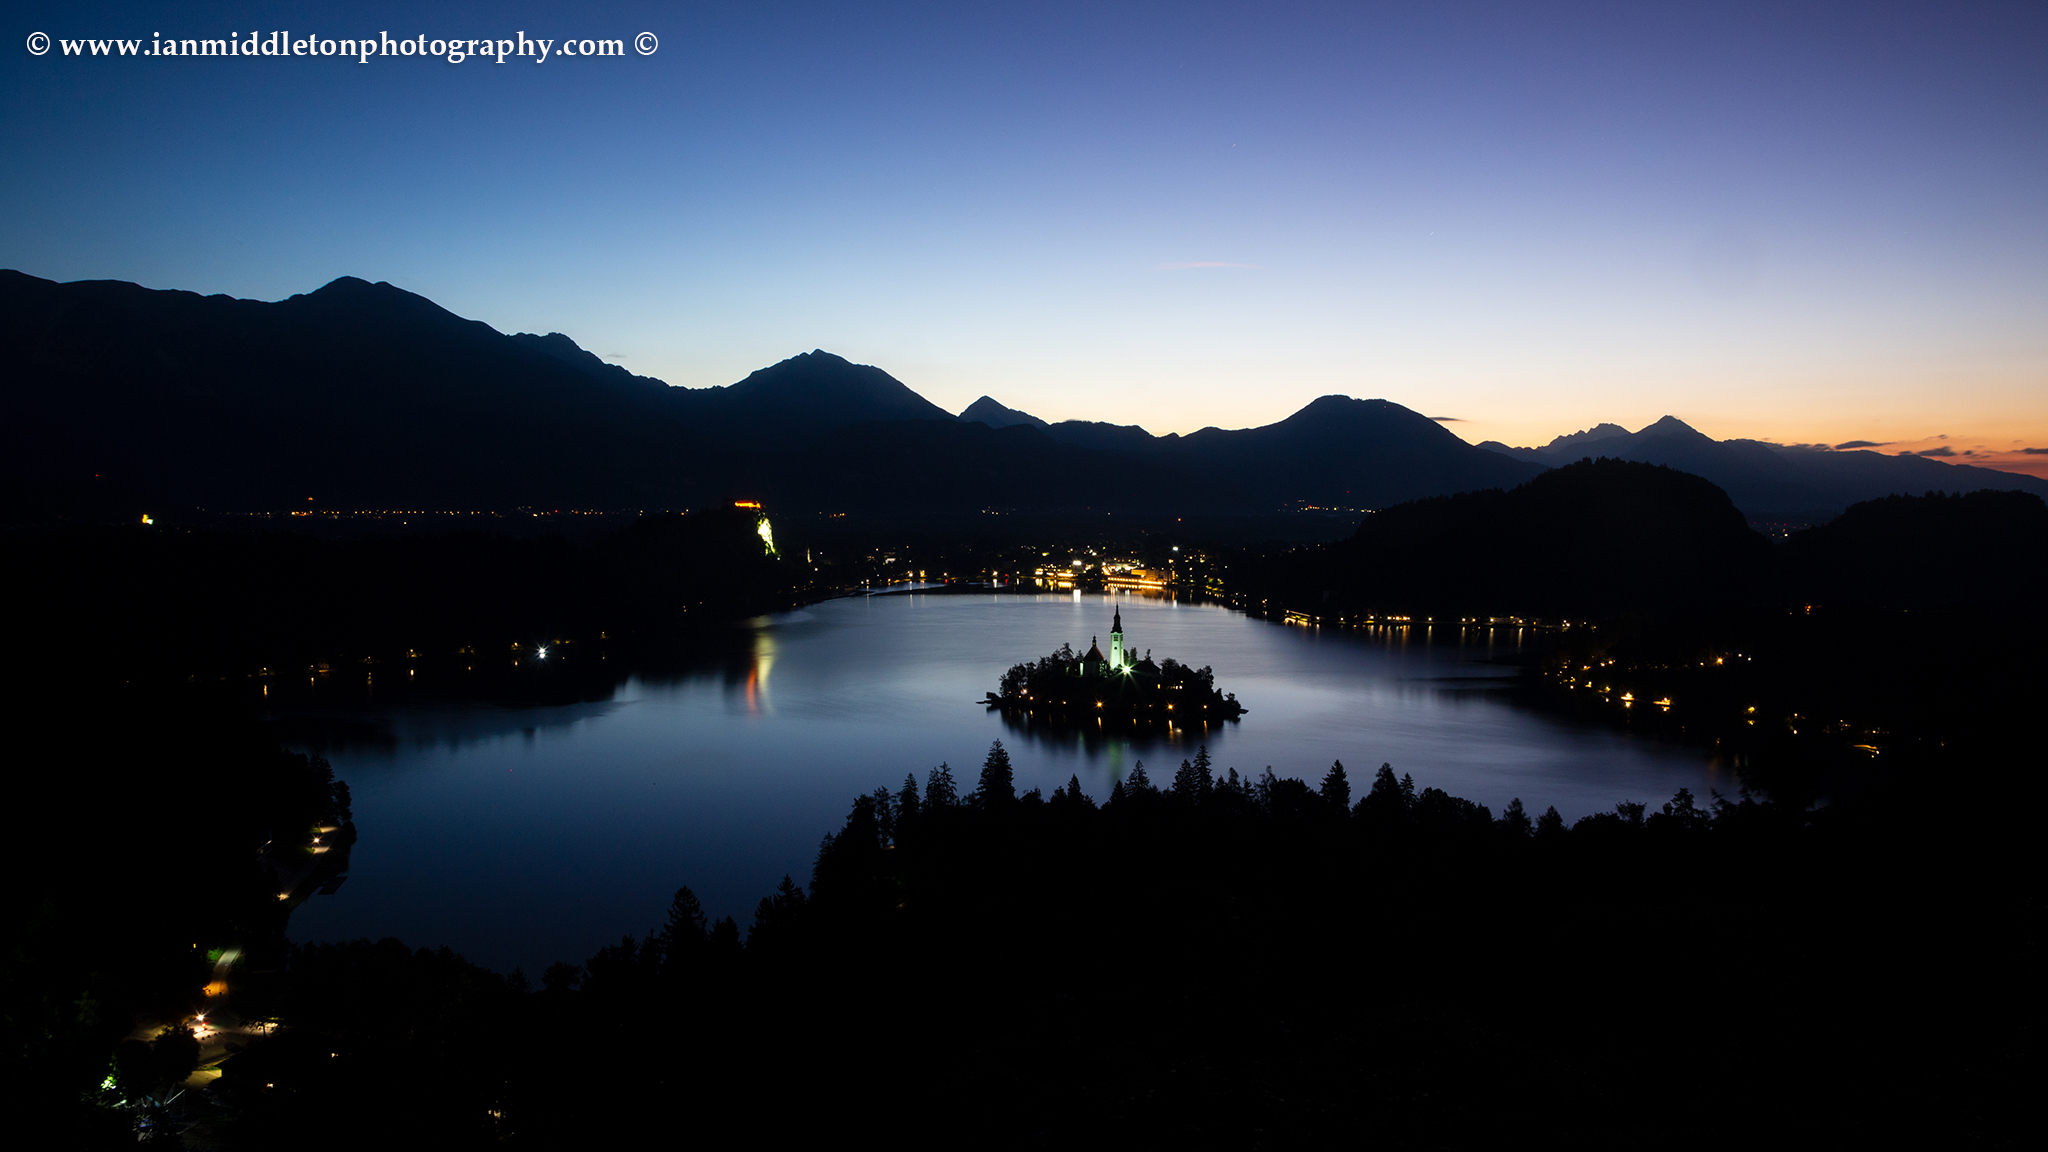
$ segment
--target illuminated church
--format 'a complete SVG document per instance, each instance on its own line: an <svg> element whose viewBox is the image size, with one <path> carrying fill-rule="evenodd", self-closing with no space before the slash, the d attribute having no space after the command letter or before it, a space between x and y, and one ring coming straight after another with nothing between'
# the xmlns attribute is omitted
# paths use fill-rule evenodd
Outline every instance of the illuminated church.
<svg viewBox="0 0 2048 1152"><path fill-rule="evenodd" d="M1104 654L1099 645L1099 637L1091 637L1091 647L1070 673L1083 677L1107 677L1115 675L1136 676L1156 680L1159 676L1159 668L1151 661L1149 650L1143 660L1135 659L1130 648L1126 647L1119 608L1114 612L1108 655Z"/></svg>

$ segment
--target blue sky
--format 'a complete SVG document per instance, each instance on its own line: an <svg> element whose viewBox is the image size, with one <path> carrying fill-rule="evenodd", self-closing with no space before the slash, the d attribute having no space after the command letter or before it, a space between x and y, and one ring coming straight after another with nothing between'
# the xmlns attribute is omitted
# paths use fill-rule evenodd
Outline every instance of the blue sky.
<svg viewBox="0 0 2048 1152"><path fill-rule="evenodd" d="M2048 446L2048 10L2041 4L878 5L762 4L17 4L1 79L0 265L55 279L107 278L274 300L345 274L390 281L504 330L563 331L608 359L677 384L711 386L813 346L879 365L953 411L985 392L1038 415L1138 422L1158 432L1271 422L1325 392L1383 397L1441 416L1466 438L1535 442L1606 419L1636 426L1671 412L1720 437ZM31 56L24 37L199 37L279 29L325 36L660 37L656 54L544 63L317 58L152 59Z"/></svg>

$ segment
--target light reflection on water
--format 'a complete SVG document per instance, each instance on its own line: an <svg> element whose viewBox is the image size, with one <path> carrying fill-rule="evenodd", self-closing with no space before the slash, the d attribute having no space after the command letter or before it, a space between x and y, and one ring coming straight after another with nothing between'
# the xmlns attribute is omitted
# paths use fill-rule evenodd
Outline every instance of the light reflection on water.
<svg viewBox="0 0 2048 1152"><path fill-rule="evenodd" d="M976 703L1011 663L1107 639L1111 609L1106 595L1051 594L1043 596L911 595L846 599L751 623L751 650L703 672L665 680L629 679L605 702L542 708L445 708L360 714L389 736L329 751L338 773L351 782L360 834L347 887L296 912L291 931L297 940L396 935L417 946L447 944L483 964L535 971L553 958L580 959L621 933L654 927L677 884L691 884L713 914L749 920L753 903L788 871L803 883L820 837L838 826L853 796L948 760L965 792L992 739L1011 748L1019 788L1051 791L1075 775L1098 801L1140 760L1160 784L1203 743L1218 767L1254 776L1265 767L1314 782L1341 758L1358 795L1383 760L1429 785L1499 808L1518 795L1535 813L1552 804L1570 819L1629 799L1660 803L1679 787L1735 789L1704 753L1563 722L1511 706L1505 688L1513 672L1487 659L1515 650L1514 629L1463 634L1447 629L1321 630L1279 626L1208 606L1120 595L1128 645L1215 670L1217 684L1251 709L1243 721L1160 733L1022 730Z"/></svg>

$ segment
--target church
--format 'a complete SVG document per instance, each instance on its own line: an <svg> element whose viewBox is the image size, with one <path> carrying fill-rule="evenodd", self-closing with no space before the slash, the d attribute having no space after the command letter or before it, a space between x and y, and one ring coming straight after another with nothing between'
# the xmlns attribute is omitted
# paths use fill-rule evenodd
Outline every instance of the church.
<svg viewBox="0 0 2048 1152"><path fill-rule="evenodd" d="M1236 719L1246 711L1233 695L1215 689L1212 668L1192 668L1169 658L1155 664L1149 651L1139 659L1123 631L1120 608L1114 609L1106 655L1099 636L1093 637L1086 653L1077 657L1071 645L1035 661L1013 665L1002 677L998 691L985 694L988 706L1044 720L1087 718L1094 723L1113 717L1193 724Z"/></svg>
<svg viewBox="0 0 2048 1152"><path fill-rule="evenodd" d="M1091 637L1091 649L1070 669L1069 674L1085 678L1104 678L1112 676L1135 676L1156 681L1160 674L1159 668L1151 661L1149 650L1143 660L1135 659L1130 648L1126 646L1119 608L1114 611L1108 655L1104 654L1099 645L1099 637Z"/></svg>

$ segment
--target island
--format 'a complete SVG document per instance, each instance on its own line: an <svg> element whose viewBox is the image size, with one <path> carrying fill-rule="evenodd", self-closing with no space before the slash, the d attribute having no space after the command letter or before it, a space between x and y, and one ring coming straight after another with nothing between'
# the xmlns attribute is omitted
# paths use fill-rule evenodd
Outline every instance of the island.
<svg viewBox="0 0 2048 1152"><path fill-rule="evenodd" d="M1177 725L1236 720L1247 711L1232 694L1217 691L1211 667L1193 668L1168 658L1155 664L1148 649L1143 658L1136 658L1122 631L1120 607L1114 612L1107 655L1094 637L1085 655L1075 655L1071 643L1034 662L1015 664L1003 675L998 691L985 694L986 706L1009 713L1050 720L1129 718Z"/></svg>

